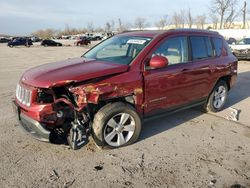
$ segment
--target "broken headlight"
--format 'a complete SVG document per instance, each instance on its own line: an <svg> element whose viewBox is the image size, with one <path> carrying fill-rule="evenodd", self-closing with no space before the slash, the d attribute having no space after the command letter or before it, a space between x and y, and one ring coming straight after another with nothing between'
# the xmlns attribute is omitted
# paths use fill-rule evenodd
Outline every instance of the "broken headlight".
<svg viewBox="0 0 250 188"><path fill-rule="evenodd" d="M39 90L37 94L37 99L36 101L41 104L52 103L54 102L54 98L51 92L49 91L43 90Z"/></svg>

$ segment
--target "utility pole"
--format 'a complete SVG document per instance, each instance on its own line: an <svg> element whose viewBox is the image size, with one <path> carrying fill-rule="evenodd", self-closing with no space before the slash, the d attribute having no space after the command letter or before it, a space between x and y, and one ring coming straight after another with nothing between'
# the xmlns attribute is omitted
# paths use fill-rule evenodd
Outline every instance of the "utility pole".
<svg viewBox="0 0 250 188"><path fill-rule="evenodd" d="M247 28L246 27L246 4L247 6L246 1L244 1L244 5L242 10L243 14L243 29Z"/></svg>

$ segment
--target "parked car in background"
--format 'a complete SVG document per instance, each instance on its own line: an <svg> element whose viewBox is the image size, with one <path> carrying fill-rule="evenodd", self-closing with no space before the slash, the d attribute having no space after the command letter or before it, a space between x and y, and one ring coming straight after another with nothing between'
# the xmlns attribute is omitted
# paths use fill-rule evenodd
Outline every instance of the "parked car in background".
<svg viewBox="0 0 250 188"><path fill-rule="evenodd" d="M7 43L12 40L4 37L1 37L0 39L0 43Z"/></svg>
<svg viewBox="0 0 250 188"><path fill-rule="evenodd" d="M91 40L89 38L85 37L82 37L74 43L76 46L84 45L88 45L91 44Z"/></svg>
<svg viewBox="0 0 250 188"><path fill-rule="evenodd" d="M230 37L228 40L226 40L228 44L233 44L237 42L235 38Z"/></svg>
<svg viewBox="0 0 250 188"><path fill-rule="evenodd" d="M42 41L41 44L41 45L46 47L47 46L62 46L62 43L57 42L50 39L46 39Z"/></svg>
<svg viewBox="0 0 250 188"><path fill-rule="evenodd" d="M216 32L203 30L185 29L172 29L167 31L144 31L130 32L119 34L104 41L88 51L80 57L59 62L42 65L31 69L25 72L17 85L15 98L13 103L18 121L29 133L39 140L52 142L54 138L60 136L66 140L73 149L78 149L87 143L90 133L98 146L103 147L116 148L134 143L139 137L143 120L154 116L178 111L200 105L207 111L217 112L223 109L226 102L229 90L234 86L237 76L237 59L232 53L223 37Z"/></svg>
<svg viewBox="0 0 250 188"><path fill-rule="evenodd" d="M247 60L250 60L250 36L249 38L245 38L230 45L230 47L232 50L232 51L237 58L240 59L245 60L243 59Z"/></svg>
<svg viewBox="0 0 250 188"><path fill-rule="evenodd" d="M16 38L8 42L7 46L11 47L11 48L15 46L24 46L29 47L34 44L32 42L29 38Z"/></svg>
<svg viewBox="0 0 250 188"><path fill-rule="evenodd" d="M90 39L93 41L102 40L102 37L100 36L92 36Z"/></svg>
<svg viewBox="0 0 250 188"><path fill-rule="evenodd" d="M43 40L38 37L34 37L36 36L32 37L31 38L32 42L39 42Z"/></svg>

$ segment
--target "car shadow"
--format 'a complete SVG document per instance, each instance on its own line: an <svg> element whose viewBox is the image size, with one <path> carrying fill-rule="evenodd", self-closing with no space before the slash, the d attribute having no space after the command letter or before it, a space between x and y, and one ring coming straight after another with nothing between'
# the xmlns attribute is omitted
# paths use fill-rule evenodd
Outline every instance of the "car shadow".
<svg viewBox="0 0 250 188"><path fill-rule="evenodd" d="M139 141L141 141L148 138L166 131L182 124L189 121L192 121L192 119L196 118L201 115L203 114L203 112L192 108L193 109L189 109L174 113L167 115L162 115L159 117L155 116L157 117L151 119L144 122L143 122L141 135Z"/></svg>
<svg viewBox="0 0 250 188"><path fill-rule="evenodd" d="M155 135L159 134L184 123L190 121L192 121L192 119L196 118L201 115L204 114L201 109L197 108L192 108L168 115L157 117L157 116L153 119L147 121L143 123L141 135L139 141L149 138ZM231 107L233 105L249 97L250 97L250 71L246 72L243 72L238 74L237 82L230 92L229 93L228 100L225 106L225 108Z"/></svg>

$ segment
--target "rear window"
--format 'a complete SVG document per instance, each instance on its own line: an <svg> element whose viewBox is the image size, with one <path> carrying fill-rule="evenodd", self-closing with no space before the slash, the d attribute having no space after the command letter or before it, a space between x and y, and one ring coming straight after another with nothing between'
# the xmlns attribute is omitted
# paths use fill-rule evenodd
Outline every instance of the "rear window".
<svg viewBox="0 0 250 188"><path fill-rule="evenodd" d="M222 50L222 46L223 42L222 39L218 38L213 38L212 41L213 41L214 49L214 53L216 57L217 57L221 56Z"/></svg>
<svg viewBox="0 0 250 188"><path fill-rule="evenodd" d="M212 46L210 41L208 37L200 36L191 36L190 39L192 51L192 56L193 60L201 59L205 59L213 56L212 50Z"/></svg>

